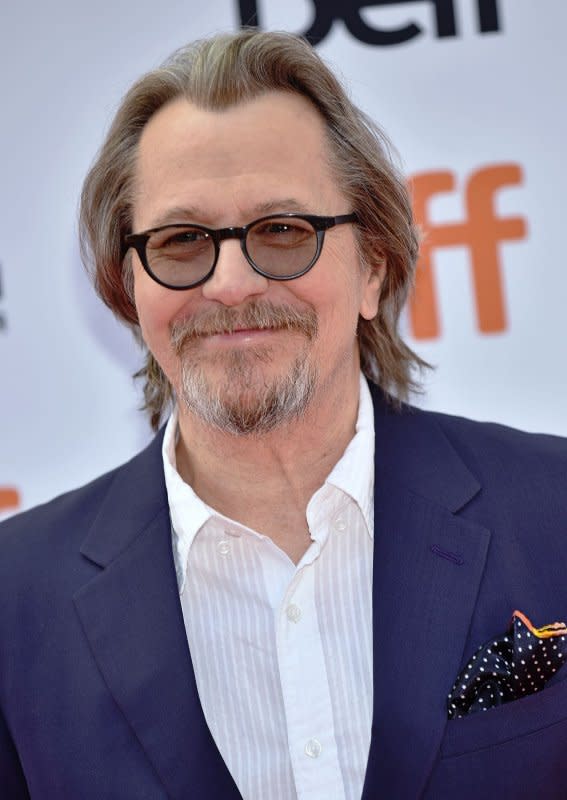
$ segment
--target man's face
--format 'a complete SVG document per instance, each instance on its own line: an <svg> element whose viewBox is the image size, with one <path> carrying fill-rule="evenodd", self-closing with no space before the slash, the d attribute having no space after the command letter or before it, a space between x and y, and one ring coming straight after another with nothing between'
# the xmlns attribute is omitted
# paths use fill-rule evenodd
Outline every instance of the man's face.
<svg viewBox="0 0 567 800"><path fill-rule="evenodd" d="M214 274L202 286L182 291L169 290L153 281L144 271L136 253L133 257L135 300L144 339L175 389L182 414L190 411L204 422L233 433L263 433L297 417L322 399L356 393L359 366L356 330L359 314L369 320L376 312L382 275L361 269L352 224L327 230L321 257L306 275L286 282L272 281L254 272L243 255L238 239L224 240ZM244 225L266 214L292 212L334 216L352 211L332 176L326 157L327 151L323 122L307 100L290 93L271 92L223 111L205 111L180 98L160 110L147 124L139 145L133 213L134 232L172 223L193 223L215 228Z"/></svg>

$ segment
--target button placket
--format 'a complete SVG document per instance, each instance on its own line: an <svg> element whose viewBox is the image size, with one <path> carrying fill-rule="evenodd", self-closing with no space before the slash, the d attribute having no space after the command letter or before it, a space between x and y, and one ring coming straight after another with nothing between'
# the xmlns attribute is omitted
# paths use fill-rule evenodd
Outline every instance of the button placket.
<svg viewBox="0 0 567 800"><path fill-rule="evenodd" d="M322 750L322 746L318 739L314 738L308 740L305 746L305 754L309 757L313 759L318 758L321 754Z"/></svg>
<svg viewBox="0 0 567 800"><path fill-rule="evenodd" d="M302 616L302 612L299 606L292 602L286 609L286 616L289 621L293 623L298 623Z"/></svg>
<svg viewBox="0 0 567 800"><path fill-rule="evenodd" d="M291 761L294 778L299 796L314 800L321 795L321 780L334 786L340 786L342 781L333 726L333 713L316 603L315 572L314 564L308 564L299 570L290 584L279 611L277 645L282 691L288 727ZM301 616L297 619L298 610ZM306 670L310 673L307 679Z"/></svg>

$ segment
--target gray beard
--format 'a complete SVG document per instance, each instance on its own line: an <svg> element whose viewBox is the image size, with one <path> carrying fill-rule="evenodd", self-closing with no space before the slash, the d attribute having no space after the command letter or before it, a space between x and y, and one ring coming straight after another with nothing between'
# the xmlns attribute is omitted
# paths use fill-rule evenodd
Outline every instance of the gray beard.
<svg viewBox="0 0 567 800"><path fill-rule="evenodd" d="M252 301L241 310L222 308L205 312L173 325L171 333L173 346L181 362L181 383L177 397L187 410L199 417L203 423L222 432L237 435L263 435L298 418L304 413L312 398L318 382L318 369L308 362L308 343L317 336L317 317L312 309L299 310L285 304L277 306L265 301ZM197 350L200 336L226 331L233 331L239 327L275 328L295 331L306 339L306 346L298 355L286 374L266 379L262 366L274 360L273 348L260 347L213 356L223 368L222 379L216 384L210 381ZM214 362L209 355L206 362L210 367Z"/></svg>
<svg viewBox="0 0 567 800"><path fill-rule="evenodd" d="M234 435L260 436L301 417L306 410L313 396L318 376L316 370L309 366L306 354L297 358L286 375L274 377L268 381L260 375L262 364L267 360L266 354L260 351L230 354L223 379L217 386L211 385L203 368L187 359L183 360L179 400L187 410L196 415L206 425L222 432Z"/></svg>

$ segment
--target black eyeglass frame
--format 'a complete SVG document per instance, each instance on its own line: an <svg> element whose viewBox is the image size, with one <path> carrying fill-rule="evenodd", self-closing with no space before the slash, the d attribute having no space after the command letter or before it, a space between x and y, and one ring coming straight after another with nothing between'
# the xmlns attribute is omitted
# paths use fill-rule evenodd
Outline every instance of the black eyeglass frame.
<svg viewBox="0 0 567 800"><path fill-rule="evenodd" d="M172 290L184 290L196 287L204 283L212 276L218 262L221 241L232 238L239 239L244 257L255 272L271 280L282 281L292 280L306 274L314 265L321 255L325 232L329 229L338 225L359 222L356 213L334 216L324 216L296 213L273 214L259 218L244 226L215 229L196 224L186 223L176 223L157 227L138 233L127 234L124 239L125 246L124 255L130 247L135 249L146 272L157 283ZM260 223L272 219L298 219L308 222L316 232L317 244L315 253L309 264L300 271L287 276L274 276L265 271L254 262L246 249L246 238L249 230ZM169 229L186 229L188 228L200 230L210 237L214 245L215 251L212 265L206 275L194 282L182 285L171 285L161 279L152 271L147 258L146 246L152 234Z"/></svg>

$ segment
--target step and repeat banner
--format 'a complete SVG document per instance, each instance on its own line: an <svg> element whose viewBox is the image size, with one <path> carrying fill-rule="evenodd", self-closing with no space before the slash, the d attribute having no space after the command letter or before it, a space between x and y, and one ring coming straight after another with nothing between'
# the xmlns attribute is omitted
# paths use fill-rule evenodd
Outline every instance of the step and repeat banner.
<svg viewBox="0 0 567 800"><path fill-rule="evenodd" d="M140 411L140 387L131 378L142 358L130 335L98 301L85 276L78 253L76 225L78 196L83 178L123 93L141 73L159 64L174 49L192 39L248 25L307 34L325 59L345 78L353 97L386 131L398 151L413 192L415 212L425 234L415 294L402 321L406 338L435 369L425 377L424 394L415 401L425 407L536 431L567 435L567 314L566 213L567 110L565 102L567 11L565 0L386 0L362 3L349 0L169 0L158 4L149 0L55 0L39 4L25 1L4 6L0 31L1 120L0 131L0 518L85 482L130 457L152 436L146 419Z"/></svg>

